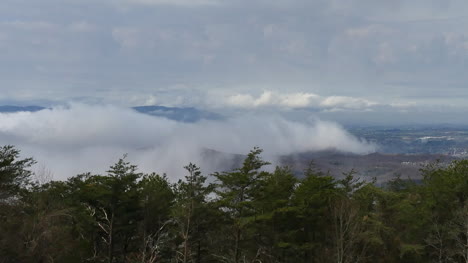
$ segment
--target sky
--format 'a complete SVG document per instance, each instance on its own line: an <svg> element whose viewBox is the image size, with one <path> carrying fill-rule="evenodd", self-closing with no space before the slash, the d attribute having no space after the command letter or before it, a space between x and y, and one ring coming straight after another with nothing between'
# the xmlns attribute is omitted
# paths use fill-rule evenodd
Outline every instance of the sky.
<svg viewBox="0 0 468 263"><path fill-rule="evenodd" d="M207 171L214 171L221 160L204 160L203 153L207 148L228 153L244 154L255 145L264 148L271 161L280 155L298 152L334 149L344 152L362 154L378 151L380 147L346 132L348 125L467 124L468 74L468 1L462 0L144 0L1 0L0 8L0 105L36 105L50 107L44 111L0 114L0 145L13 144L22 150L22 156L33 156L38 162L35 169L62 179L81 172L102 172L125 153L145 171L167 172L173 178L180 178L187 162L194 161ZM175 107L193 107L226 116L219 120L205 120L195 123L184 123L138 113L128 108L143 105L159 105Z"/></svg>
<svg viewBox="0 0 468 263"><path fill-rule="evenodd" d="M425 118L429 121L447 121L447 115L455 116L452 122L463 122L468 109L465 102L468 97L466 66L468 59L468 2L462 0L248 0L3 0L0 9L0 104L37 104L45 106L66 102L128 106L153 105L196 107L221 111L268 111L313 113L336 119L378 120L380 115L395 116L393 122L408 115L408 121Z"/></svg>

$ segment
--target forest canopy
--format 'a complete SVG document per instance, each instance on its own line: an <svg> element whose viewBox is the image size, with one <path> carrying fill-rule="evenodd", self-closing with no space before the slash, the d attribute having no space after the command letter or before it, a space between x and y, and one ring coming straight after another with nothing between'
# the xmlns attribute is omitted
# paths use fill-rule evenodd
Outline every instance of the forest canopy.
<svg viewBox="0 0 468 263"><path fill-rule="evenodd" d="M136 165L128 162L125 156L112 165L105 174L82 173L63 181L36 182L30 168L36 162L31 158L21 159L19 150L12 146L2 146L0 152L0 263L21 262L198 262L338 262L468 262L468 160L459 160L446 167L435 162L421 169L422 181L417 183L398 175L384 186L378 186L371 180L364 180L351 171L342 175L333 175L319 170L312 164L298 177L287 167L276 167L271 173L264 169L269 163L262 158L262 149L253 148L238 168L205 176L196 164L187 163L185 178L176 182L170 182L165 175L140 173Z"/></svg>

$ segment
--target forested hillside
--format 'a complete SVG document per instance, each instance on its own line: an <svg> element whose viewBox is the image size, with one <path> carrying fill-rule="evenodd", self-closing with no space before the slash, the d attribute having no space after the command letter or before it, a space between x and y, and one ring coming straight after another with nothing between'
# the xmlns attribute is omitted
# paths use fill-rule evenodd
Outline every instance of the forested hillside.
<svg viewBox="0 0 468 263"><path fill-rule="evenodd" d="M12 146L0 147L0 263L21 262L212 262L337 262L468 262L468 160L455 161L449 166L434 163L421 170L422 182L415 183L405 179L405 175L393 179L384 188L378 187L371 181L360 180L352 170L339 177L317 170L312 163L300 177L295 177L288 167L278 167L272 172L266 172L263 168L270 163L262 159L262 149L255 148L248 154L241 166L233 170L205 176L195 164L186 164L186 179L171 183L165 175L139 173L137 166L128 162L125 157L119 160L104 174L79 174L64 181L36 182L30 169L35 160L20 158L18 149Z"/></svg>

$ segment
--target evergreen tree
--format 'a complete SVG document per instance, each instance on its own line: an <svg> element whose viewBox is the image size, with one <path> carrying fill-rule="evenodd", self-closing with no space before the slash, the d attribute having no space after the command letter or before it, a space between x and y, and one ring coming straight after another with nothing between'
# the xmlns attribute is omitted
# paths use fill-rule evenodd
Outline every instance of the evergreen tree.
<svg viewBox="0 0 468 263"><path fill-rule="evenodd" d="M9 145L0 147L0 238L0 262L17 262L22 260L26 260L27 256L24 252L27 246L23 245L27 238L23 237L28 234L23 225L26 214L27 204L24 199L28 191L27 187L30 186L30 181L32 173L29 169L35 162L32 158L19 159L20 151L12 146Z"/></svg>
<svg viewBox="0 0 468 263"><path fill-rule="evenodd" d="M178 255L181 262L203 262L206 250L205 243L209 229L210 219L208 201L208 195L212 193L213 189L212 184L206 184L206 177L201 174L200 168L191 163L184 167L189 174L185 177L185 181L181 180L175 185L176 203L173 215L176 221L179 230L178 232L183 244Z"/></svg>
<svg viewBox="0 0 468 263"><path fill-rule="evenodd" d="M161 176L157 174L153 173L152 174L144 175L138 184L140 193L140 201L142 208L142 218L139 229L139 237L140 247L134 256L134 261L147 263L156 262L160 262L164 258L170 258L174 255L172 246L170 245L173 239L170 229L174 223L172 217L171 212L175 203L175 195L171 185L166 175Z"/></svg>
<svg viewBox="0 0 468 263"><path fill-rule="evenodd" d="M29 169L36 162L31 158L19 159L20 151L10 145L0 147L0 202L4 202L5 200L18 194L30 181L32 173Z"/></svg>
<svg viewBox="0 0 468 263"><path fill-rule="evenodd" d="M261 158L262 149L256 147L248 154L243 163L243 166L231 172L214 173L214 176L217 180L217 188L216 192L218 196L218 206L227 213L231 221L232 245L231 255L233 262L238 263L240 259L248 256L246 252L245 245L246 241L251 241L246 230L247 226L251 223L251 218L255 213L253 206L254 197L259 193L260 186L264 184L267 173L260 170L263 166L270 164Z"/></svg>
<svg viewBox="0 0 468 263"><path fill-rule="evenodd" d="M329 210L330 206L337 194L337 184L333 177L317 169L312 161L309 166L304 172L304 177L296 188L293 200L295 208L295 215L296 221L294 227L291 231L293 234L290 244L298 258L303 262L327 262L332 256L330 252L330 240L326 230L330 228L331 219Z"/></svg>
<svg viewBox="0 0 468 263"><path fill-rule="evenodd" d="M107 176L84 174L70 179L69 181L73 188L75 200L80 207L87 212L87 217L80 215L86 218L86 221L91 221L94 226L93 228L86 227L92 241L93 251L101 251L93 255L94 260L103 259L110 263L116 261L121 263L137 245L134 241L137 230L138 221L142 218L139 193L137 185L141 174L136 172L137 167L127 162L122 158L115 165L111 166ZM105 249L106 253L102 253Z"/></svg>

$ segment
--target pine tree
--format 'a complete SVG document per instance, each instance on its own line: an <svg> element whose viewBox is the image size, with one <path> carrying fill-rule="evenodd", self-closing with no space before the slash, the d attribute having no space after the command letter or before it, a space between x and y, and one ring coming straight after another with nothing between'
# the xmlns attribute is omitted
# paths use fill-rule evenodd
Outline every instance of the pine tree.
<svg viewBox="0 0 468 263"><path fill-rule="evenodd" d="M243 162L243 166L231 172L215 173L214 176L217 180L217 188L216 192L219 197L218 202L219 207L227 213L232 223L233 241L232 258L235 263L239 262L242 256L246 256L243 250L243 243L247 238L246 227L251 221L251 216L255 214L253 207L254 198L258 193L260 186L264 184L267 173L260 170L263 166L270 164L263 160L260 155L263 151L259 148L255 147L247 156Z"/></svg>
<svg viewBox="0 0 468 263"><path fill-rule="evenodd" d="M178 232L182 239L182 247L179 253L180 262L202 262L204 249L202 244L205 239L209 227L207 224L210 218L208 212L208 196L213 190L212 184L206 184L207 177L202 175L199 167L191 163L184 167L189 173L185 176L185 180L179 180L175 187L176 201L176 205L173 213L179 230Z"/></svg>

